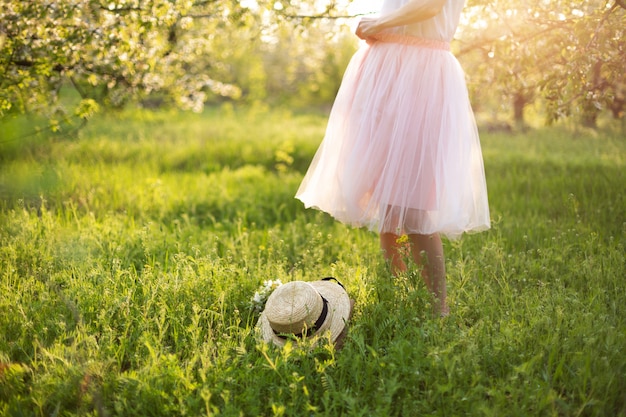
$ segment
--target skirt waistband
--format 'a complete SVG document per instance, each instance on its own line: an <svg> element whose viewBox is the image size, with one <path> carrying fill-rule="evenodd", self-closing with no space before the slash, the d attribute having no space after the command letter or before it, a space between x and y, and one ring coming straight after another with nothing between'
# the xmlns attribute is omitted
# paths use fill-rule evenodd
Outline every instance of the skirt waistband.
<svg viewBox="0 0 626 417"><path fill-rule="evenodd" d="M368 43L382 42L387 43L395 43L418 46L435 49L450 51L450 43L446 41L422 38L413 36L395 33L379 33L374 35L368 39Z"/></svg>

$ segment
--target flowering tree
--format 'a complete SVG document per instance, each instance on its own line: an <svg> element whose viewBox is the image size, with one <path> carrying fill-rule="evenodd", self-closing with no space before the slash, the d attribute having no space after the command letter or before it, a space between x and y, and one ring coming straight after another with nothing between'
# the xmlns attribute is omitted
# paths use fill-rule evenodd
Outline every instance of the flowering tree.
<svg viewBox="0 0 626 417"><path fill-rule="evenodd" d="M86 117L97 108L96 101L107 99L113 105L120 104L140 92L148 93L165 85L164 70L169 67L176 68L184 63L184 56L174 53L177 32L191 23L185 18L193 8L190 1L171 2L164 0L151 1L148 6L139 1L72 0L60 1L35 0L27 2L19 1L6 1L0 13L0 71L2 75L0 82L0 111L16 110L21 112L41 109L55 102L63 84L70 81L80 93L83 99L77 111L81 116ZM171 88L182 88L186 80L176 80Z"/></svg>
<svg viewBox="0 0 626 417"><path fill-rule="evenodd" d="M489 94L497 93L496 101L510 103L516 123L522 124L526 105L538 99L542 100L547 123L576 113L587 126L594 126L599 112L605 109L611 111L614 117L623 119L626 108L626 79L623 72L626 67L626 3L622 0L601 1L595 0L572 1L568 0L472 0L470 4L467 23L461 36L460 58L466 61L473 80L478 85L490 85ZM475 102L486 100L484 89L475 88Z"/></svg>
<svg viewBox="0 0 626 417"><path fill-rule="evenodd" d="M341 36L335 16L345 13L331 0L0 0L0 117L13 112L46 112L53 125L68 113L59 104L58 97L70 89L81 96L71 113L86 119L101 106L120 106L135 100L159 104L165 102L187 109L199 110L207 100L216 97L264 99L278 91L287 91L305 98L314 97L313 90L321 86L328 89L316 96L331 101L334 87L342 72L350 42ZM626 91L623 73L626 62L626 0L469 0L466 19L461 28L459 54L474 83L475 102L510 102L517 122L522 122L526 104L542 99L548 121L577 113L586 124L593 125L599 112L605 108L617 117L623 117ZM339 43L345 51L339 59L334 55ZM308 86L309 92L294 86L296 81ZM489 85L490 89L475 87Z"/></svg>
<svg viewBox="0 0 626 417"><path fill-rule="evenodd" d="M87 118L102 105L121 106L131 100L146 99L171 102L182 108L199 110L208 97L217 95L238 98L242 93L242 88L233 76L239 72L234 63L246 68L246 53L263 43L272 43L275 29L292 21L301 26L301 21L287 18L300 14L333 14L334 6L320 6L319 10L310 5L311 1L288 2L283 6L280 2L223 0L2 0L0 11L0 117L10 112L46 111L53 119L62 109L54 104L70 84L80 95L81 99L74 111L77 116Z"/></svg>

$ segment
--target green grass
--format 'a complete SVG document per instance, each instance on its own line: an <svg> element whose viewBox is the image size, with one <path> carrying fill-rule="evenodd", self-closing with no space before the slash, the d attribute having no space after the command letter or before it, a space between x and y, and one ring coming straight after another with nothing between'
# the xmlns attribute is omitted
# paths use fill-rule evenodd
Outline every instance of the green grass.
<svg viewBox="0 0 626 417"><path fill-rule="evenodd" d="M133 112L98 117L75 137L56 136L9 140L28 131L28 126L4 128L0 157L0 415L170 416L174 415L277 416L341 415L358 416L626 416L626 266L624 258L626 211L626 141L612 131L573 133L560 127L535 130L522 135L482 135L493 225L490 231L445 244L452 316L444 320L431 318L430 300L415 270L402 279L392 279L380 255L376 234L343 226L322 213L305 209L293 196L324 131L325 115L225 108L196 114ZM279 349L256 342L253 329L258 316L249 300L265 279L312 280L331 275L343 282L357 303L346 346L339 353L330 346Z"/></svg>

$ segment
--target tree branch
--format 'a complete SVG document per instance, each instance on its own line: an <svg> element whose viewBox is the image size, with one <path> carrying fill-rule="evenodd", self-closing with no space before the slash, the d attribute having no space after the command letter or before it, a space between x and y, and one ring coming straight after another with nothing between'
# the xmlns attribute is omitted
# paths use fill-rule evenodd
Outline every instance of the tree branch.
<svg viewBox="0 0 626 417"><path fill-rule="evenodd" d="M213 3L215 3L216 0L199 0L201 1L196 1L193 3L193 7L198 7L207 5Z"/></svg>
<svg viewBox="0 0 626 417"><path fill-rule="evenodd" d="M142 7L130 7L132 6L116 8L111 9L105 6L100 5L99 9L102 10L113 13L118 12L122 12L141 11L145 11L147 10L140 8Z"/></svg>
<svg viewBox="0 0 626 417"><path fill-rule="evenodd" d="M19 60L13 60L9 62L9 64L11 63L17 66L28 68L34 67L36 64L34 61L21 59ZM61 72L64 70L70 69L72 67L66 67L60 64L57 64L53 66L52 65L51 69L57 72Z"/></svg>
<svg viewBox="0 0 626 417"><path fill-rule="evenodd" d="M74 87L81 97L82 99L87 98L87 96L84 91L80 86L75 79L75 77L71 76L70 79L71 82Z"/></svg>
<svg viewBox="0 0 626 417"><path fill-rule="evenodd" d="M359 17L368 15L370 13L358 13L360 14L348 15L328 15L324 14L314 15L284 15L282 16L288 19L299 19L303 20L308 19L347 19Z"/></svg>

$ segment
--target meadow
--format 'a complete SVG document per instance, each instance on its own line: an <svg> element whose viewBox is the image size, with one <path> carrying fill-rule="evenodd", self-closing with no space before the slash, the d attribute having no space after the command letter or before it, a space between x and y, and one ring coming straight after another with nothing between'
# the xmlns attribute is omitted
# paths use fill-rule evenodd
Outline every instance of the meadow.
<svg viewBox="0 0 626 417"><path fill-rule="evenodd" d="M198 114L131 110L98 116L79 131L24 136L33 128L28 121L14 121L0 128L0 416L626 416L626 140L616 128L588 131L558 125L515 134L481 134L493 226L491 230L445 243L451 315L444 319L432 317L430 299L415 269L401 278L392 278L381 256L375 233L343 226L321 212L306 210L293 196L325 130L325 113L221 107ZM332 345L272 347L257 341L254 328L259 312L250 300L266 280L315 280L328 276L338 278L357 302L344 348L338 352Z"/></svg>

